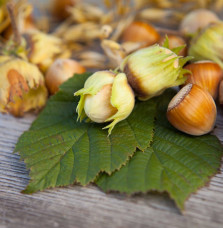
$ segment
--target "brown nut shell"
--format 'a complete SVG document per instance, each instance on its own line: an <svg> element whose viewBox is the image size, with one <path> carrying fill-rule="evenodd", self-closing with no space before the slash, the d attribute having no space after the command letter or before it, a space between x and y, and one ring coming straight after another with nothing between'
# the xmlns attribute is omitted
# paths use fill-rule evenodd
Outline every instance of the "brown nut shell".
<svg viewBox="0 0 223 228"><path fill-rule="evenodd" d="M51 94L55 94L58 90L60 85L67 80L72 77L75 73L80 74L86 72L86 70L81 64L74 60L70 59L57 59L51 66L48 70L45 79L46 81L46 85Z"/></svg>
<svg viewBox="0 0 223 228"><path fill-rule="evenodd" d="M137 42L144 43L146 47L154 44L157 43L160 38L160 36L159 34L154 27L146 23L139 21L135 21L127 27L124 31L122 35L122 41L125 42Z"/></svg>
<svg viewBox="0 0 223 228"><path fill-rule="evenodd" d="M172 125L179 130L185 133L196 136L203 135L209 133L213 129L216 119L216 106L214 101L211 95L207 91L196 85L190 84L184 86L171 101L169 104L167 112L167 118Z"/></svg>
<svg viewBox="0 0 223 228"><path fill-rule="evenodd" d="M192 63L184 67L189 70L190 70L192 74L187 74L188 78L185 84L186 84L190 83L195 84L206 90L211 94L214 99L216 99L218 94L218 89L220 81L223 79L223 74L222 70L219 65L211 61L197 61L199 62Z"/></svg>

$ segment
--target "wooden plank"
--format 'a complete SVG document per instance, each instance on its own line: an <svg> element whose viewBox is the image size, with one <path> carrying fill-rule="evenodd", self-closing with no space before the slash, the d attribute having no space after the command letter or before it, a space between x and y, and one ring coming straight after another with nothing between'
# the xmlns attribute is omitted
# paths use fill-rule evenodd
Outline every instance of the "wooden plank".
<svg viewBox="0 0 223 228"><path fill-rule="evenodd" d="M143 228L147 227L152 228L211 228L218 228L222 227L223 221L223 162L219 174L212 178L210 185L201 189L190 197L186 204L184 215L181 215L179 211L175 206L174 202L165 195L153 193L131 197L116 193L108 194L103 193L96 187L92 185L87 187L73 186L52 189L32 195L24 195L19 192L28 184L29 178L24 162L19 160L19 156L12 153L16 142L18 138L30 125L35 118L34 116L26 116L26 118L19 119L6 115L0 115L0 228L37 228L41 227L46 228L56 227L89 228L115 228ZM217 122L217 126L214 132L223 142L223 109L219 109L219 114ZM45 0L39 0L38 2L45 2ZM31 0L35 3L38 1Z"/></svg>
<svg viewBox="0 0 223 228"><path fill-rule="evenodd" d="M8 115L0 115L0 228L16 227L20 228L49 227L93 227L97 228L104 227L141 227L163 227L167 228L180 227L192 227L213 228L222 227L223 221L223 166L219 173L211 181L209 186L203 188L191 196L186 204L185 213L181 215L174 203L166 194L161 195L154 193L129 197L123 194L111 193L113 194L106 194L102 192L96 187L92 185L87 187L73 186L48 190L31 195L25 195L20 193L28 183L29 179L24 162L19 160L19 156L12 153L16 142L18 138L24 131L28 129L35 117L30 115L20 119L17 119ZM223 111L219 109L219 114L216 127L214 133L223 141Z"/></svg>

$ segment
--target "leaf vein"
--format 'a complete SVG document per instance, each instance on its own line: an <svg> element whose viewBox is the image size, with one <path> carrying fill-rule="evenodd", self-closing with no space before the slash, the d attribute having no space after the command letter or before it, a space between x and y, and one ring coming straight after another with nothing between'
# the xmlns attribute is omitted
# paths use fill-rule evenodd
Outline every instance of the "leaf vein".
<svg viewBox="0 0 223 228"><path fill-rule="evenodd" d="M154 153L158 160L161 166L162 168L163 166L163 169L167 175L168 179L170 180L171 184L181 191L182 193L186 193L185 192L182 188L172 181L172 180L169 176L168 170L162 165L162 162L159 156L155 151L154 149ZM183 178L175 172L173 171L175 174L181 178Z"/></svg>
<svg viewBox="0 0 223 228"><path fill-rule="evenodd" d="M165 141L167 143L176 148L180 148L190 153L191 154L192 154L199 159L203 160L205 164L206 163L212 170L214 168L211 164L202 157L200 157L188 149L188 150L181 146L173 143L166 139L156 135L155 137L160 139L161 140Z"/></svg>

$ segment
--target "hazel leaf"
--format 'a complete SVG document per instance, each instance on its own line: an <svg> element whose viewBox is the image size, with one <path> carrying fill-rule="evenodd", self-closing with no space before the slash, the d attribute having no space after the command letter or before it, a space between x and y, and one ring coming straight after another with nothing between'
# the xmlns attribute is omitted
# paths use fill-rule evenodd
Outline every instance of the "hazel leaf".
<svg viewBox="0 0 223 228"><path fill-rule="evenodd" d="M85 185L95 180L96 176L102 171L110 174L116 170L120 169L134 153L138 147L142 152L148 147L152 140L153 136L155 112L156 112L156 103L150 101L137 103L132 113L129 118L117 124L109 137L107 130L101 130L107 124L98 124L83 122L77 122L77 116L76 109L79 99L72 94L83 87L86 80L90 74L84 74L82 75L76 75L62 85L59 92L49 99L46 107L32 125L29 131L25 132L20 138L14 151L19 153L21 157L25 162L26 166L30 171L30 183L23 192L26 193L32 193L52 187L69 185L78 182Z"/></svg>
<svg viewBox="0 0 223 228"><path fill-rule="evenodd" d="M194 192L209 182L210 178L217 173L221 163L223 148L217 137L210 135L206 135L199 137L194 137L181 133L172 127L168 122L164 114L166 112L167 106L173 94L170 90L157 99L157 103L159 103L157 112L158 114L155 123L155 127L154 140L151 145L144 152L144 153L138 150L129 162L118 171L115 172L110 176L106 174L101 174L95 183L104 191L118 191L123 193L132 194L140 192L146 193L150 191L167 192L181 210L183 210L186 199Z"/></svg>

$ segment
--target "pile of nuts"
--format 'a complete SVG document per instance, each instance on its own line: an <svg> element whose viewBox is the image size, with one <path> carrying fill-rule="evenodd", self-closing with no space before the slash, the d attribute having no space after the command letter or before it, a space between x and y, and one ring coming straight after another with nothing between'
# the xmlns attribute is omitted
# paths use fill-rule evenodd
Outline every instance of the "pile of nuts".
<svg viewBox="0 0 223 228"><path fill-rule="evenodd" d="M89 118L96 123L111 122L107 127L110 133L116 124L129 116L134 107L136 97L140 100L144 101L161 94L169 87L180 86L180 90L170 103L167 112L167 118L174 127L183 132L193 135L202 135L211 131L214 126L217 112L215 102L216 98L223 105L223 51L223 23L214 12L204 9L194 10L186 14L177 30L166 29L155 26L148 22L148 13L152 22L152 10L156 10L153 19L163 12L162 7L155 9L151 7L145 7L145 1L138 1L132 9L130 0L127 8L121 0L116 0L113 9L106 0L105 3L106 7L111 9L107 11L92 4L71 0L62 1L54 0L51 6L51 12L58 21L63 20L51 34L41 31L42 27L36 24L32 15L32 6L25 1L4 0L0 6L0 33L1 37L0 56L0 112L21 116L31 110L38 111L44 107L48 98L48 93L55 94L58 90L60 85L76 73L80 74L90 70L95 72L86 82L83 88L74 94L81 97L77 110L80 119ZM173 12L168 16L172 20L181 14ZM153 4L159 5L161 1L154 1ZM168 0L161 3L172 4ZM221 1L215 1L220 5Z"/></svg>

